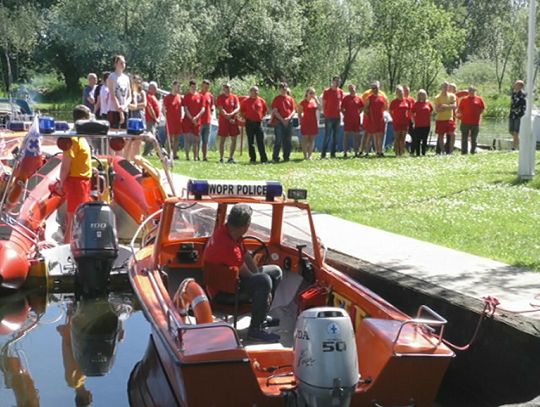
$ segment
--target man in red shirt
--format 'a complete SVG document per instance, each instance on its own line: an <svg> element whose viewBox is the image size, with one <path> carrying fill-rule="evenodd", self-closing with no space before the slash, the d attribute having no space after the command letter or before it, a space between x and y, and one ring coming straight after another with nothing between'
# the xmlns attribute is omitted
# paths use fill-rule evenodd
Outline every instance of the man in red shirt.
<svg viewBox="0 0 540 407"><path fill-rule="evenodd" d="M287 84L283 82L279 86L279 95L275 97L272 103L272 112L275 136L275 139L273 151L273 161L277 163L280 159L279 154L283 144L283 161L288 163L292 147L292 132L293 128L291 120L295 112L295 102L293 98L287 94L288 88Z"/></svg>
<svg viewBox="0 0 540 407"><path fill-rule="evenodd" d="M189 160L189 152L193 145L194 160L198 162L199 158L200 130L202 117L206 111L204 98L201 94L197 92L197 86L195 81L191 80L189 83L190 88L188 93L184 97L183 101L184 109L184 118L182 123L184 132L184 142L186 154L186 160Z"/></svg>
<svg viewBox="0 0 540 407"><path fill-rule="evenodd" d="M477 145L477 139L479 132L479 127L482 115L485 109L485 104L483 99L476 95L476 88L473 86L469 86L468 91L469 95L461 100L458 109L458 115L461 119L461 124L460 129L462 134L461 147L461 154L468 154L468 140L470 134L471 140L471 154L475 154Z"/></svg>
<svg viewBox="0 0 540 407"><path fill-rule="evenodd" d="M360 141L360 134L361 128L360 119L360 115L364 107L364 103L361 97L357 95L355 85L352 84L348 86L349 94L343 98L342 106L342 110L344 117L344 135L343 144L344 158L347 158L349 147L349 141L351 136L353 139L354 156L359 157Z"/></svg>
<svg viewBox="0 0 540 407"><path fill-rule="evenodd" d="M279 339L279 335L267 332L262 329L266 326L274 326L279 325L279 320L267 316L273 293L281 280L282 272L278 265L268 265L258 268L251 254L246 249L242 241L244 235L248 232L251 222L252 208L245 204L237 204L232 207L227 219L227 223L217 229L207 243L203 256L203 264L208 265L222 265L240 268L240 294L248 294L252 300L252 313L248 336L253 339L276 343Z"/></svg>
<svg viewBox="0 0 540 407"><path fill-rule="evenodd" d="M203 161L207 161L207 154L208 142L210 131L211 120L214 107L214 98L213 94L209 90L210 84L209 80L206 79L202 81L201 93L204 103L205 111L201 118L201 132L200 130L202 149Z"/></svg>
<svg viewBox="0 0 540 407"><path fill-rule="evenodd" d="M220 163L223 163L224 156L225 142L228 137L230 137L230 155L227 162L233 164L235 163L234 156L237 137L240 132L237 120L237 116L240 110L240 104L238 96L232 93L231 92L231 85L227 83L223 85L223 90L222 94L218 96L216 104L218 112L219 124L219 128L218 128Z"/></svg>
<svg viewBox="0 0 540 407"><path fill-rule="evenodd" d="M177 154L179 145L179 139L182 133L182 97L180 94L180 82L176 79L172 84L171 92L163 98L163 107L166 119L166 132L171 142L172 151L173 155L173 159L179 159Z"/></svg>
<svg viewBox="0 0 540 407"><path fill-rule="evenodd" d="M157 92L157 83L153 81L149 83L147 95L147 104L145 110L145 117L147 132L156 137L156 131L159 120L161 114L159 101L156 96ZM153 143L147 142L144 148L143 155L146 156L152 151L153 147Z"/></svg>
<svg viewBox="0 0 540 407"><path fill-rule="evenodd" d="M341 106L343 98L343 91L339 88L340 84L340 78L336 76L332 78L331 86L324 90L321 100L322 102L322 108L325 119L325 134L321 154L321 159L326 158L326 154L330 140L332 139L331 152L331 157L335 158L336 154L337 140L341 116Z"/></svg>
<svg viewBox="0 0 540 407"><path fill-rule="evenodd" d="M254 144L256 141L261 161L263 164L268 162L264 142L264 134L262 128L262 121L268 109L265 100L257 95L259 90L257 86L253 86L250 90L250 96L241 103L240 111L246 122L246 129L248 141L248 147L251 165L256 163L256 154Z"/></svg>

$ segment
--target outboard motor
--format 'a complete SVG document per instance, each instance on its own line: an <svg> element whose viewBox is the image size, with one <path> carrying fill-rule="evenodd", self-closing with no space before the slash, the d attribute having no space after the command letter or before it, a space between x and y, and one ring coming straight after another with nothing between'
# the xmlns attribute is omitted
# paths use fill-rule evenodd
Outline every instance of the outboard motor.
<svg viewBox="0 0 540 407"><path fill-rule="evenodd" d="M103 202L87 202L78 207L74 217L72 232L71 251L77 267L75 278L76 287L81 290L83 294L93 295L104 291L108 284L110 272L118 253L118 241L114 214L109 205Z"/></svg>
<svg viewBox="0 0 540 407"><path fill-rule="evenodd" d="M312 407L346 407L350 405L352 395L360 379L354 330L349 316L344 309L332 307L319 307L306 310L301 313L297 320L295 331L294 358L294 373L298 383L298 391L305 406Z"/></svg>
<svg viewBox="0 0 540 407"><path fill-rule="evenodd" d="M121 322L119 318L112 310L107 297L84 299L77 303L76 310L72 317L71 334L73 356L86 376L104 376L110 371L114 363L117 343L121 336L123 331Z"/></svg>

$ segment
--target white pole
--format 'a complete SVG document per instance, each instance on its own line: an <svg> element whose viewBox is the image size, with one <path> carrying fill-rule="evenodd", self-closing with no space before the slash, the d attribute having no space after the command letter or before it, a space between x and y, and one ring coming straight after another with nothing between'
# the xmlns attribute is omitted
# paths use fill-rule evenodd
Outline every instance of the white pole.
<svg viewBox="0 0 540 407"><path fill-rule="evenodd" d="M533 132L532 119L532 113L534 101L534 77L536 58L535 37L536 39L536 0L529 0L529 17L528 40L527 84L527 101L526 112L521 121L519 140L519 169L518 171L520 180L531 180L535 174L536 142L536 138Z"/></svg>

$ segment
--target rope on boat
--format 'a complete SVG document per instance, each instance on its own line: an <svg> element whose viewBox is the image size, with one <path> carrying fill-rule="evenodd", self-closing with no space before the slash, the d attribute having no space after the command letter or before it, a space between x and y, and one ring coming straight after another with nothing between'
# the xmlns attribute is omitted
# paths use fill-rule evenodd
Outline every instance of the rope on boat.
<svg viewBox="0 0 540 407"><path fill-rule="evenodd" d="M494 316L497 307L500 303L496 297L488 296L483 298L484 302L484 306L479 319L476 326L473 334L471 338L467 344L460 346L453 343L445 339L441 341L454 350L459 351L467 351L473 344L476 340L481 327L484 320L488 318L492 318Z"/></svg>

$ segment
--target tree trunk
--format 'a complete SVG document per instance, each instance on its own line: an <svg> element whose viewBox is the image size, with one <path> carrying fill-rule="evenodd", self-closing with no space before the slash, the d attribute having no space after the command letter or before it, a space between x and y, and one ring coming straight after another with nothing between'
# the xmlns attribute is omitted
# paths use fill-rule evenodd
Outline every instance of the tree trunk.
<svg viewBox="0 0 540 407"><path fill-rule="evenodd" d="M10 60L8 48L6 48L8 47L4 48L4 54L6 66L6 71L4 80L5 84L6 92L9 96L11 84L12 82L12 75L11 62Z"/></svg>

